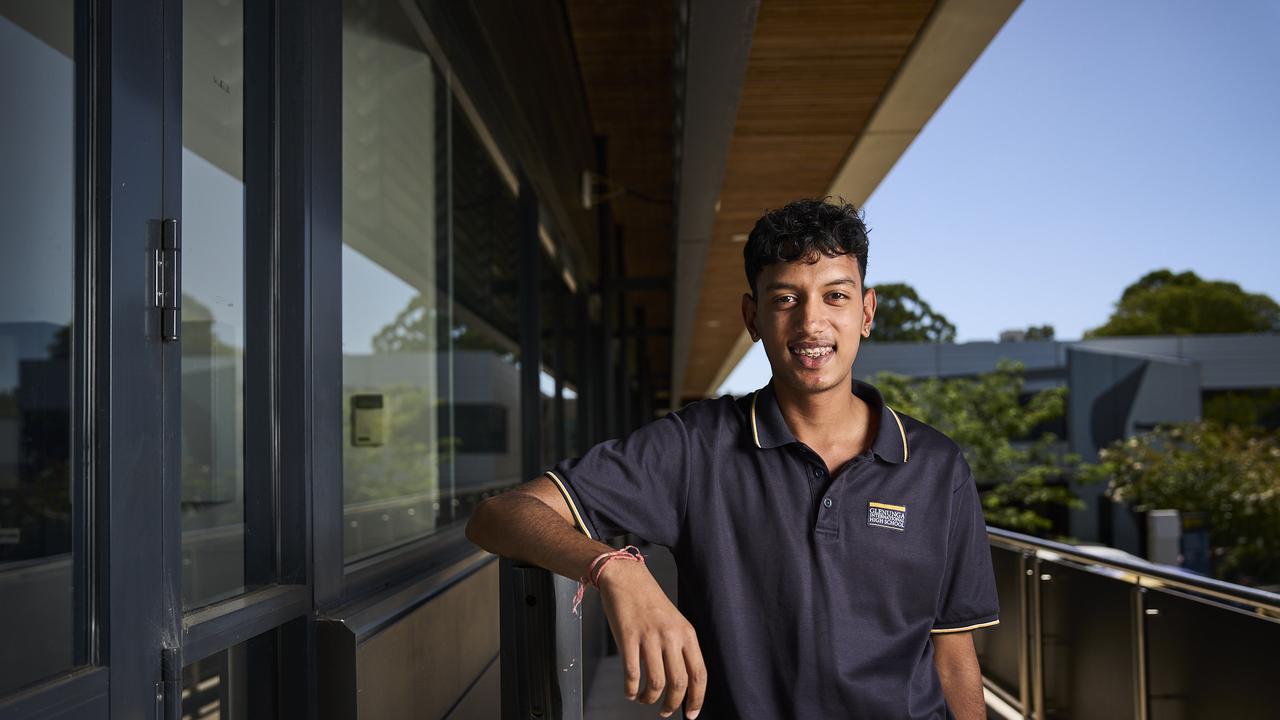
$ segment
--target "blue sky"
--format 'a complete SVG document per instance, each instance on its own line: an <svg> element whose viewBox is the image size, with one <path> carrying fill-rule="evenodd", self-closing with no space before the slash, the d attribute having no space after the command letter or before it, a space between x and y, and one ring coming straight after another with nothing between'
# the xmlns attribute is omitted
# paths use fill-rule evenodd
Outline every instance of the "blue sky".
<svg viewBox="0 0 1280 720"><path fill-rule="evenodd" d="M867 284L907 282L957 326L959 341L995 340L1001 330L1050 323L1060 338L1071 339L1106 321L1123 288L1154 268L1190 270L1280 298L1280 2L1262 0L1219 2L1179 0L1080 1L1025 0L865 205L871 241ZM740 394L765 384L770 374L766 358L756 345L720 389Z"/></svg>

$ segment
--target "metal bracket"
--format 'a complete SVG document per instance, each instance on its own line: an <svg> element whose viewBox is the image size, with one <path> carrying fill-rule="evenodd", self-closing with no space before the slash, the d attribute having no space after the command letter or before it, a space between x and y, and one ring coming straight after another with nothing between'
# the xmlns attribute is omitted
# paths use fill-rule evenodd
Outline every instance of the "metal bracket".
<svg viewBox="0 0 1280 720"><path fill-rule="evenodd" d="M161 687L157 699L160 706L157 716L165 720L179 720L182 715L181 682L182 671L181 652L179 648L171 647L162 647L161 652Z"/></svg>
<svg viewBox="0 0 1280 720"><path fill-rule="evenodd" d="M161 247L155 251L155 305L161 311L161 339L166 342L174 342L179 341L181 284L181 254L180 235L177 220L172 218L161 221Z"/></svg>

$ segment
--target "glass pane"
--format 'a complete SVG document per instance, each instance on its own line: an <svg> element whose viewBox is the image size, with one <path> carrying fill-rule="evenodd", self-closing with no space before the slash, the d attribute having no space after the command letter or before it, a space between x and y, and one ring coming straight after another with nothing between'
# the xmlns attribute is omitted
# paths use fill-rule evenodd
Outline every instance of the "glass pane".
<svg viewBox="0 0 1280 720"><path fill-rule="evenodd" d="M355 560L431 533L448 519L447 485L449 446L443 430L449 419L444 407L448 388L447 205L447 88L397 1L344 2L343 69L343 228L344 538L346 558Z"/></svg>
<svg viewBox="0 0 1280 720"><path fill-rule="evenodd" d="M1041 597L1044 699L1046 719L1124 717L1133 711L1136 690L1132 669L1133 626L1132 583L1063 564L1043 562L1040 570L1051 579L1041 582Z"/></svg>
<svg viewBox="0 0 1280 720"><path fill-rule="evenodd" d="M575 299L566 284L565 275L558 261L544 253L540 258L540 305L543 368L540 386L541 393L541 465L548 468L565 457L572 457L576 448L576 423L574 416L577 395L574 373L578 339L571 337L577 323ZM557 380L560 386L558 398L556 394Z"/></svg>
<svg viewBox="0 0 1280 720"><path fill-rule="evenodd" d="M275 683L277 672L276 631L272 630L205 659L186 666L183 670L181 700L183 720L247 720L251 718L276 717L278 713L277 690Z"/></svg>
<svg viewBox="0 0 1280 720"><path fill-rule="evenodd" d="M511 174L500 171L493 144L484 140L458 102L454 103L452 128L453 304L450 335L453 349L453 380L451 408L454 418L454 472L451 521L463 521L479 500L521 481L520 358L518 343L519 313L518 212L516 190ZM501 440L485 442L465 419L480 414L491 419L489 439Z"/></svg>
<svg viewBox="0 0 1280 720"><path fill-rule="evenodd" d="M1256 718L1275 717L1276 711L1275 696L1264 688L1274 687L1277 674L1276 648L1280 646L1280 625L1274 618L1211 601L1203 602L1175 591L1151 589L1146 596L1144 621L1147 643L1148 686L1151 718Z"/></svg>
<svg viewBox="0 0 1280 720"><path fill-rule="evenodd" d="M181 457L184 607L198 607L245 590L244 463L245 233L244 118L244 29L242 0L185 0L183 7L182 291Z"/></svg>
<svg viewBox="0 0 1280 720"><path fill-rule="evenodd" d="M1016 698L1019 694L1019 671L1020 634L1022 630L1021 601L1020 591L1025 578L1020 553L1000 547L992 547L992 559L1002 617L1002 623L973 634L973 639L984 676Z"/></svg>
<svg viewBox="0 0 1280 720"><path fill-rule="evenodd" d="M75 528L78 506L72 469L73 363L78 354L72 335L75 299L76 207L74 2L0 3L0 208L0 609L0 695L84 662L83 582Z"/></svg>

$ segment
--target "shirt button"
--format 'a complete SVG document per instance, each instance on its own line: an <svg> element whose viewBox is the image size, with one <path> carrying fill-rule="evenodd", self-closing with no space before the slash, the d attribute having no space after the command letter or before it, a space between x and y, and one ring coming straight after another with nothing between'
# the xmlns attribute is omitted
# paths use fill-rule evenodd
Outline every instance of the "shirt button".
<svg viewBox="0 0 1280 720"><path fill-rule="evenodd" d="M831 498L828 497L823 500L824 507L829 508L833 507L833 502Z"/></svg>
<svg viewBox="0 0 1280 720"><path fill-rule="evenodd" d="M824 470L817 468L813 469L813 474L815 478L820 478L824 476L825 472Z"/></svg>

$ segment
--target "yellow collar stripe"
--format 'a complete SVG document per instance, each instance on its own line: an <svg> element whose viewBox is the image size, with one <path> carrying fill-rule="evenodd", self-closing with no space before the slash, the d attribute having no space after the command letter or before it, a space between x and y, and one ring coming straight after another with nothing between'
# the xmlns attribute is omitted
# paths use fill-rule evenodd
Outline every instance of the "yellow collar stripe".
<svg viewBox="0 0 1280 720"><path fill-rule="evenodd" d="M555 484L569 507L577 525L581 532L590 539L594 539L584 521L577 507L562 480L553 472L549 470L544 473Z"/></svg>
<svg viewBox="0 0 1280 720"><path fill-rule="evenodd" d="M754 441L758 448L762 447L759 440L758 429L756 421L756 400L759 393L757 392L752 395L751 419Z"/></svg>
<svg viewBox="0 0 1280 720"><path fill-rule="evenodd" d="M886 407L893 416L898 426L900 432L900 436L902 440L904 457L903 458L903 463L907 462L908 456L908 446L904 428L900 420L895 411L894 411L886 405Z"/></svg>

